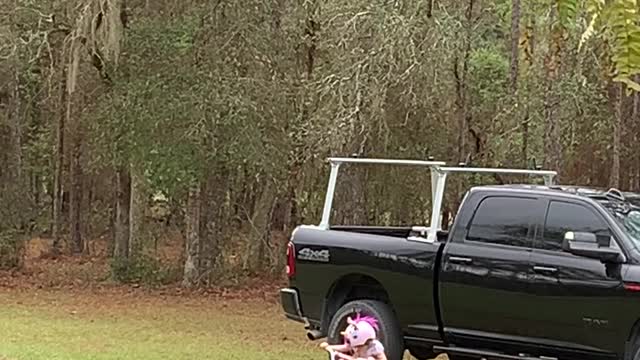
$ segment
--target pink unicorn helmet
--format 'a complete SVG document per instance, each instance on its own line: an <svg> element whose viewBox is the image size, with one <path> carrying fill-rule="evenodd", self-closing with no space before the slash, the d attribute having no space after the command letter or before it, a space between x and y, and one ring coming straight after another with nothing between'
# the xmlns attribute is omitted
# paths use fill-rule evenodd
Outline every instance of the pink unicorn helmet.
<svg viewBox="0 0 640 360"><path fill-rule="evenodd" d="M345 331L341 333L344 337L346 343L353 347L363 346L367 341L375 339L378 328L377 322L375 318L367 316L368 317L361 317L359 313L354 321L349 316L347 319L348 326Z"/></svg>

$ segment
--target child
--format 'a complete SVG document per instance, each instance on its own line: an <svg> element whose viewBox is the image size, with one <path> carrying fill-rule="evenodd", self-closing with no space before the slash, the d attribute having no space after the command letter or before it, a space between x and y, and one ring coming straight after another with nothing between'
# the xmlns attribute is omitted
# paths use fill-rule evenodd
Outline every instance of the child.
<svg viewBox="0 0 640 360"><path fill-rule="evenodd" d="M378 329L377 322L373 317L361 317L358 315L354 321L349 317L347 321L349 325L344 332L340 333L344 336L345 342L343 345L329 345L324 341L320 346L332 354L332 360L336 359L353 360L387 360L382 343L377 338L376 333ZM352 356L350 356L344 353L348 353Z"/></svg>

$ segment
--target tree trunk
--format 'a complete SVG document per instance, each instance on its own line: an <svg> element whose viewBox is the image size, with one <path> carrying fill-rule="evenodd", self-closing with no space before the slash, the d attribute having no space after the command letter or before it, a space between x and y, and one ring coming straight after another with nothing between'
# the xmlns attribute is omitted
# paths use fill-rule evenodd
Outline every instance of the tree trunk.
<svg viewBox="0 0 640 360"><path fill-rule="evenodd" d="M218 261L223 237L223 224L228 224L227 215L228 208L225 203L225 195L227 194L229 175L226 166L219 164L214 164L207 168L206 178L202 186L200 222L200 246L199 269L201 281L208 285L212 284L214 272Z"/></svg>
<svg viewBox="0 0 640 360"><path fill-rule="evenodd" d="M129 171L127 166L120 166L116 172L116 198L115 221L114 255L118 259L127 258L129 255L129 238L130 234L129 225L130 215L131 181Z"/></svg>
<svg viewBox="0 0 640 360"><path fill-rule="evenodd" d="M62 213L62 181L64 173L64 141L67 95L67 64L61 61L62 74L59 88L60 96L58 121L56 125L56 137L54 153L55 154L54 177L52 226L53 248L53 252L59 252L61 244L61 233L63 224Z"/></svg>
<svg viewBox="0 0 640 360"><path fill-rule="evenodd" d="M274 186L271 181L267 180L256 205L256 209L252 217L249 221L250 231L250 241L249 248L244 259L243 267L248 270L255 272L261 271L265 269L265 260L267 247L269 243L270 231L269 223L271 216L276 195L273 189Z"/></svg>
<svg viewBox="0 0 640 360"><path fill-rule="evenodd" d="M10 136L10 132L5 131L5 126L11 119L10 109L5 110L6 108L11 106L12 99L8 93L0 90L0 199L5 200L10 193L11 189L9 187L11 182L11 178L5 169L10 165L10 158L6 155L11 151L10 147L11 143Z"/></svg>
<svg viewBox="0 0 640 360"><path fill-rule="evenodd" d="M614 110L613 127L612 161L611 168L610 180L609 187L620 188L620 164L621 142L622 115L623 97L623 89L622 84L611 84L610 97L610 103Z"/></svg>
<svg viewBox="0 0 640 360"><path fill-rule="evenodd" d="M144 222L146 206L146 190L143 176L142 176L140 168L132 165L130 168L131 179L130 194L129 221L129 231L128 252L129 256L134 256L139 254L142 249L142 233Z"/></svg>
<svg viewBox="0 0 640 360"><path fill-rule="evenodd" d="M468 126L466 110L465 98L464 94L465 90L464 77L464 69L460 74L458 60L456 57L454 64L454 74L456 82L456 110L458 122L457 157L459 162L464 162L466 155L466 138ZM463 64L463 69L466 67Z"/></svg>
<svg viewBox="0 0 640 360"><path fill-rule="evenodd" d="M562 162L562 149L560 125L555 115L555 101L551 95L553 88L552 84L556 77L547 79L547 85L545 90L544 101L545 133L544 141L545 157L545 168L551 170L560 171Z"/></svg>
<svg viewBox="0 0 640 360"><path fill-rule="evenodd" d="M632 122L631 129L634 129L633 134L633 145L632 149L634 156L633 155L634 162L631 167L634 173L634 180L630 190L635 191L640 190L640 146L639 142L640 138L638 134L640 130L640 93L634 91L633 96L632 114L631 117ZM640 77L636 75L634 81L638 82L640 79Z"/></svg>
<svg viewBox="0 0 640 360"><path fill-rule="evenodd" d="M557 105L557 101L554 95L554 85L558 79L560 63L560 56L563 31L561 27L552 25L549 51L545 58L546 84L543 102L545 125L544 150L545 154L545 168L552 170L560 171L562 166L562 154L563 152L560 125L555 113Z"/></svg>
<svg viewBox="0 0 640 360"><path fill-rule="evenodd" d="M465 31L463 36L461 53L462 57L462 63L460 67L459 58L460 54L456 53L453 64L453 72L456 92L455 96L456 114L458 125L457 154L458 163L467 162L467 136L471 119L470 105L468 100L467 91L468 85L467 81L469 57L471 53L471 41L473 22L473 12L475 0L469 0L465 13ZM462 177L458 177L453 183L452 189L454 190L453 211L455 212L460 204L460 200L464 185Z"/></svg>
<svg viewBox="0 0 640 360"><path fill-rule="evenodd" d="M11 130L12 152L13 157L12 161L13 173L13 177L18 191L23 192L22 173L22 127L21 123L22 121L20 112L21 108L20 79L19 75L20 73L18 68L16 65L15 75L14 101L13 108L12 121L10 122ZM18 200L22 201L25 199L20 199Z"/></svg>
<svg viewBox="0 0 640 360"><path fill-rule="evenodd" d="M287 186L287 193L284 214L284 232L288 233L298 221L297 196L296 192L302 167L305 162L304 143L305 124L309 119L309 111L307 103L307 99L310 95L305 93L303 102L301 106L301 118L293 124L292 135L293 150L290 155L289 160ZM317 5L317 0L309 2L307 12L307 18L305 23L304 34L308 39L308 44L305 54L305 78L308 83L312 80L315 66L317 43L317 35L320 30L320 24L314 19L314 10Z"/></svg>
<svg viewBox="0 0 640 360"><path fill-rule="evenodd" d="M532 92L533 86L532 76L535 76L536 63L536 43L537 39L536 28L536 17L532 15L530 24L527 28L527 45L524 49L524 55L525 63L527 66L527 79L526 86L528 98L526 102L525 115L522 124L522 134L523 138L522 151L523 162L525 167L529 167L528 155L529 141L529 123L531 119L531 102L529 98ZM535 4L529 3L531 13L535 13Z"/></svg>
<svg viewBox="0 0 640 360"><path fill-rule="evenodd" d="M186 287L191 287L196 286L199 278L198 263L200 240L199 232L200 228L200 200L201 192L200 185L198 182L189 189L187 204L186 223L186 257L182 285Z"/></svg>
<svg viewBox="0 0 640 360"><path fill-rule="evenodd" d="M290 166L287 184L286 199L284 207L283 231L286 233L290 232L297 222L297 215L298 211L297 206L296 189L296 185L299 181L299 175L302 167L301 160L297 157L301 157L301 147L296 146L292 154L290 161Z"/></svg>
<svg viewBox="0 0 640 360"><path fill-rule="evenodd" d="M83 228L83 234L85 239L91 239L94 232L93 224L90 220L91 215L93 207L93 203L95 194L95 177L86 177L84 186L86 190L83 194L86 194L84 198L82 207L87 215L84 215L85 220ZM84 245L84 252L88 255L92 254L91 245L90 241L86 240L83 245Z"/></svg>
<svg viewBox="0 0 640 360"><path fill-rule="evenodd" d="M15 64L13 98L12 110L9 116L10 145L9 154L9 167L8 165L10 195L14 202L13 206L15 213L15 225L21 230L25 230L25 213L28 209L27 204L27 193L23 179L22 162L23 158L22 151L22 125L21 110L22 106L21 102L19 69L19 65Z"/></svg>
<svg viewBox="0 0 640 360"><path fill-rule="evenodd" d="M456 88L456 99L458 123L458 162L464 162L467 155L467 135L469 127L470 114L469 109L469 103L467 95L467 78L469 57L471 52L471 41L473 20L472 19L475 0L469 0L465 13L466 27L465 34L463 39L462 54L462 68L460 71L457 59L454 63L454 73Z"/></svg>
<svg viewBox="0 0 640 360"><path fill-rule="evenodd" d="M521 114L518 110L520 106L520 98L518 88L519 62L519 42L521 34L520 29L520 0L512 0L511 34L510 84L512 97L516 114ZM522 133L522 162L525 169L528 165L528 120L529 122L528 106L526 106L525 115L521 123Z"/></svg>
<svg viewBox="0 0 640 360"><path fill-rule="evenodd" d="M69 194L69 219L72 251L77 254L81 253L84 249L82 229L82 192L83 178L81 161L82 157L82 137L80 120L76 119L72 128L71 142L70 147L71 156L69 170L69 174L71 186ZM71 101L69 97L67 104L67 123L69 123L71 116Z"/></svg>
<svg viewBox="0 0 640 360"><path fill-rule="evenodd" d="M216 226L219 219L214 218L214 210L222 205L214 201L214 193L217 186L214 172L211 166L207 166L205 179L201 183L201 198L200 207L199 234L200 238L199 245L197 266L201 281L207 284L210 283L213 267L215 255L214 250L217 237Z"/></svg>
<svg viewBox="0 0 640 360"><path fill-rule="evenodd" d="M517 105L517 98L516 98L518 87L519 56L520 23L520 0L512 0L511 34L511 39L510 80L511 89L514 100Z"/></svg>

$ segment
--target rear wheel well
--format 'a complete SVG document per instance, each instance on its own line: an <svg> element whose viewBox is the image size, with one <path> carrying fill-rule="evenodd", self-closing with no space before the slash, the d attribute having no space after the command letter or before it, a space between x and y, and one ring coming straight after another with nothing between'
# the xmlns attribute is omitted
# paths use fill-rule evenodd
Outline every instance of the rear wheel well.
<svg viewBox="0 0 640 360"><path fill-rule="evenodd" d="M323 311L321 322L321 331L326 332L332 317L342 305L350 301L361 299L377 300L389 305L394 312L393 305L390 300L388 293L379 281L369 276L360 274L351 274L343 277L336 281L331 287L327 295Z"/></svg>

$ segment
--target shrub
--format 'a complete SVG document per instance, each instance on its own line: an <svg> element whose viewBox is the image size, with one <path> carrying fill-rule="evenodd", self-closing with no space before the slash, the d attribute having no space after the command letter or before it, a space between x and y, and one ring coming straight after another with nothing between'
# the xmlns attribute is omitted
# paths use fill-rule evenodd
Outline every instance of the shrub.
<svg viewBox="0 0 640 360"><path fill-rule="evenodd" d="M128 284L140 284L153 285L166 284L174 282L180 277L179 269L173 267L164 265L159 261L147 255L137 255L127 258L114 258L111 262L111 274L113 279L118 282Z"/></svg>
<svg viewBox="0 0 640 360"><path fill-rule="evenodd" d="M5 270L21 267L24 251L24 236L19 232L11 230L0 231L0 269Z"/></svg>

